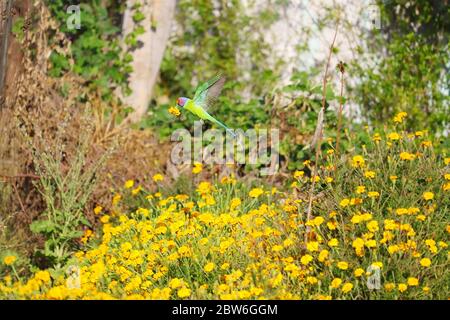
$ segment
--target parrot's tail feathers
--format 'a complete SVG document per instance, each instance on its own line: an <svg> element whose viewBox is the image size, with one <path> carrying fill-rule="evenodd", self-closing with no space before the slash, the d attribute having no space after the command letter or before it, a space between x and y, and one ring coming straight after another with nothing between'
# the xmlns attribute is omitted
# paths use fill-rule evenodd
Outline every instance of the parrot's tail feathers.
<svg viewBox="0 0 450 320"><path fill-rule="evenodd" d="M235 139L237 139L237 136L235 132L231 129L227 128L226 131Z"/></svg>
<svg viewBox="0 0 450 320"><path fill-rule="evenodd" d="M236 133L234 133L234 131L228 127L223 123L213 117L211 117L211 121L212 121L225 129L232 137L236 139L237 137Z"/></svg>

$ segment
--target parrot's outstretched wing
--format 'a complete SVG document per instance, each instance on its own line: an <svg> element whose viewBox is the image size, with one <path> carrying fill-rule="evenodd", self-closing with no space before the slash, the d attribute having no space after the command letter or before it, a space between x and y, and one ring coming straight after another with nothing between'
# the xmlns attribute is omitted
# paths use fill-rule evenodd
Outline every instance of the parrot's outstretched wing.
<svg viewBox="0 0 450 320"><path fill-rule="evenodd" d="M206 110L208 110L215 102L221 91L223 87L226 79L219 74L218 75L199 86L195 94L193 99L196 105L200 106Z"/></svg>

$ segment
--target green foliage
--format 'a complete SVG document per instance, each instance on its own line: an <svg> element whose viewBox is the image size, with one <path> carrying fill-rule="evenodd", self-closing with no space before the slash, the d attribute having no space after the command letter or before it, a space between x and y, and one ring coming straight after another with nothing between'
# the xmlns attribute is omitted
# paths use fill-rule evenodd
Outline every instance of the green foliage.
<svg viewBox="0 0 450 320"><path fill-rule="evenodd" d="M273 88L281 69L281 62L277 61L272 65L268 63L270 48L263 40L264 30L277 19L276 10L264 10L255 17L247 15L240 1L229 1L226 6L222 3L215 6L214 1L208 0L201 0L189 1L183 0L178 2L176 18L180 29L172 38L164 57L161 67L161 80L158 92L166 95L173 99L180 95L193 96L193 88L199 83L220 72L233 81L226 85L223 98L218 103L219 107L215 110L215 114L224 121L231 120L240 127L245 126L246 118L241 116L241 112L249 115L255 111L255 101L261 98ZM234 113L239 113L236 117L230 117L230 107ZM251 92L250 97L245 95L244 91ZM267 9L273 6L278 4L267 4ZM249 106L245 106L246 100L250 100ZM246 81L239 80L246 76ZM261 120L258 115L256 120Z"/></svg>
<svg viewBox="0 0 450 320"><path fill-rule="evenodd" d="M449 124L449 78L445 71L450 62L448 52L448 34L445 30L449 20L444 18L445 9L437 2L432 4L427 1L408 2L408 6L402 1L380 2L382 17L382 30L372 32L367 40L369 44L369 59L355 62L353 70L360 80L354 91L355 101L360 104L363 110L363 116L382 123L399 111L405 111L412 116L408 118L410 125L417 122L424 123L427 127L435 132L442 133Z"/></svg>
<svg viewBox="0 0 450 320"><path fill-rule="evenodd" d="M71 14L66 12L67 4L61 0L47 1L47 5L54 17L60 24L60 30L69 36L72 42L71 49L71 57L66 56L61 53L53 52L51 57L52 67L49 75L59 77L71 68L69 59L73 58L74 63L72 71L84 78L93 90L99 90L107 101L112 98L114 89L118 87L126 89L127 74L129 73L129 56L122 57L118 37L120 30L119 25L122 6L115 0L102 1L98 0L90 0L80 4L81 20L81 29L68 29L67 20Z"/></svg>
<svg viewBox="0 0 450 320"><path fill-rule="evenodd" d="M65 147L65 128L67 124L62 123L57 132L56 144L50 148L48 147L43 150L33 144L29 138L33 150L33 161L40 179L36 185L42 195L47 208L43 214L44 219L34 221L30 226L32 232L43 236L45 240L44 248L37 251L37 255L45 258L49 264L58 268L67 260L76 246L74 240L79 238L83 235L82 226L89 226L89 223L85 217L83 211L95 186L96 174L105 161L110 152L103 153L93 164L87 164L86 158L89 151L93 130L92 126L87 123L85 118L84 128L79 138L74 156L67 159ZM67 162L67 169L61 164ZM45 141L42 135L41 140ZM40 130L37 135L41 135Z"/></svg>

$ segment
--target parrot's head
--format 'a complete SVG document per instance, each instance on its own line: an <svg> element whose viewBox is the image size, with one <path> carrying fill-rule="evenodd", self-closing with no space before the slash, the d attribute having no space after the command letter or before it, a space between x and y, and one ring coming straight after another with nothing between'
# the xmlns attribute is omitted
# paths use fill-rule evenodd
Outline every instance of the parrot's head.
<svg viewBox="0 0 450 320"><path fill-rule="evenodd" d="M184 107L188 99L188 98L183 97L179 97L177 100L177 106L182 107Z"/></svg>

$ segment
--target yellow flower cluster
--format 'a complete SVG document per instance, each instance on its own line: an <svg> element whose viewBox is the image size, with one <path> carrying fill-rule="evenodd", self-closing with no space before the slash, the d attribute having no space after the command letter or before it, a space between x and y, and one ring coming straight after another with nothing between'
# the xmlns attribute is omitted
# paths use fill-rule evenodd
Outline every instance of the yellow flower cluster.
<svg viewBox="0 0 450 320"><path fill-rule="evenodd" d="M449 196L444 186L450 178L448 168L442 167L442 159L413 157L418 174L413 177L412 163L399 150L413 150L408 139L403 133L379 134L372 142L376 148L350 156L340 176L335 163L327 163L316 185L328 197L323 201L314 198L312 214L308 221L305 213L308 205L302 190L310 190L311 179L306 170L293 172L294 187L285 191L260 186L247 190L232 176L216 181L201 181L190 194L176 194L164 196L162 191L144 196L145 204L129 206L134 180L125 182L124 190L114 196L112 206L123 210L108 211L97 205L95 215L102 223L102 230L86 231L83 237L85 244L70 260L70 266L78 268L78 275L44 270L36 272L24 281L15 274L16 256L3 256L2 261L10 273L0 281L0 298L33 299L341 299L364 298L394 299L403 298L447 298L448 292L442 292L444 274L448 271L450 225L448 219ZM428 179L423 168L432 163L438 165L437 174ZM366 283L380 274L381 290L371 290ZM431 152L418 143L412 154ZM192 173L199 173L203 167L196 163ZM165 178L159 174L152 177L156 183ZM402 122L405 116L398 114L396 122ZM344 180L345 184L336 187L336 182ZM307 168L314 165L307 161L303 164Z"/></svg>

